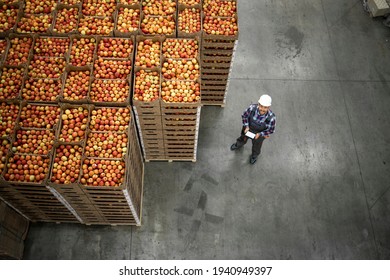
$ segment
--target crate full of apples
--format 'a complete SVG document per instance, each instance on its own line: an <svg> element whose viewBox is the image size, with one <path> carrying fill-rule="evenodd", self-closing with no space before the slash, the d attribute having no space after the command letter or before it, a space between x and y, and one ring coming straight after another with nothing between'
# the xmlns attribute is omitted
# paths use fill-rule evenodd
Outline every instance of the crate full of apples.
<svg viewBox="0 0 390 280"><path fill-rule="evenodd" d="M82 35L88 35L107 36L111 36L113 35L114 27L114 17L112 16L104 16L106 17L98 16L81 16L79 22L78 28L78 32Z"/></svg>
<svg viewBox="0 0 390 280"><path fill-rule="evenodd" d="M73 35L71 38L70 54L69 55L68 62L73 66L80 67L90 65L92 65L97 44L96 38L91 36L87 36Z"/></svg>
<svg viewBox="0 0 390 280"><path fill-rule="evenodd" d="M200 54L199 45L200 40L198 36L194 38L166 38L162 45L162 54L164 58L182 59L197 58L199 59L199 52Z"/></svg>
<svg viewBox="0 0 390 280"><path fill-rule="evenodd" d="M8 33L13 31L15 29L18 16L22 11L22 6L17 3L13 3L15 4L7 5L2 5L0 8L0 35L4 36L8 35Z"/></svg>
<svg viewBox="0 0 390 280"><path fill-rule="evenodd" d="M178 37L187 37L200 36L202 29L202 20L201 5L192 6L192 7L184 5L179 5L178 14L177 24L178 30L177 28Z"/></svg>
<svg viewBox="0 0 390 280"><path fill-rule="evenodd" d="M3 176L6 181L13 184L24 185L35 185L44 186L49 175L50 164L51 158L47 156L43 156L34 154L19 154L11 153L8 157L7 162L5 168L3 172Z"/></svg>
<svg viewBox="0 0 390 280"><path fill-rule="evenodd" d="M25 77L26 70L24 67L20 67L4 66L0 71L0 100L9 100L18 99L21 93L23 81Z"/></svg>
<svg viewBox="0 0 390 280"><path fill-rule="evenodd" d="M11 34L9 37L9 46L7 51L5 54L6 58L4 64L11 66L16 66L27 65L31 54L34 40L33 36L27 35L21 35Z"/></svg>
<svg viewBox="0 0 390 280"><path fill-rule="evenodd" d="M123 79L125 80L117 79L93 79L91 83L91 88L89 93L89 97L91 102L96 105L106 105L125 106L129 104L130 99L130 79Z"/></svg>
<svg viewBox="0 0 390 280"><path fill-rule="evenodd" d="M64 84L61 97L60 97L62 101L70 103L75 103L80 104L89 102L89 95L91 80L92 72L89 67L80 68L68 67L68 68L65 74L64 80Z"/></svg>
<svg viewBox="0 0 390 280"><path fill-rule="evenodd" d="M19 115L20 106L19 103L15 102L4 102L0 103L0 137L3 138L10 137L13 135L15 126L16 123Z"/></svg>
<svg viewBox="0 0 390 280"><path fill-rule="evenodd" d="M81 167L81 163L84 149L82 145L62 144L58 144L54 147L55 151L53 158L49 180L51 186L62 185L66 185L77 184L79 178Z"/></svg>
<svg viewBox="0 0 390 280"><path fill-rule="evenodd" d="M39 78L35 79L33 78L29 78L24 81L24 85L22 91L22 99L31 102L36 102L40 103L42 102L49 103L56 103L59 101L60 95L62 88L62 79Z"/></svg>
<svg viewBox="0 0 390 280"><path fill-rule="evenodd" d="M160 36L156 36L150 37L140 35L136 37L137 44L136 51L135 62L135 66L143 68L152 68L161 66L161 53L162 55L161 48L162 42L164 41L164 37Z"/></svg>
<svg viewBox="0 0 390 280"><path fill-rule="evenodd" d="M130 59L133 57L134 47L134 38L132 35L130 38L104 37L97 39L97 49L96 53L97 57L106 58Z"/></svg>
<svg viewBox="0 0 390 280"><path fill-rule="evenodd" d="M33 48L33 54L37 56L46 57L64 57L68 54L70 47L70 40L69 38L61 37L39 37L35 39L35 40Z"/></svg>
<svg viewBox="0 0 390 280"><path fill-rule="evenodd" d="M54 18L54 22L52 28L52 34L57 35L72 34L77 32L79 23L80 15L80 7L75 5L71 6L67 6L62 4L57 5L57 6Z"/></svg>
<svg viewBox="0 0 390 280"><path fill-rule="evenodd" d="M121 5L117 5L117 12L115 28L114 33L116 36L123 37L131 35L136 35L139 33L140 25L140 16L141 18L140 9L140 4L129 6Z"/></svg>
<svg viewBox="0 0 390 280"><path fill-rule="evenodd" d="M85 141L89 120L90 109L90 105L82 104L83 105L78 105L62 104L61 109L60 129L58 130L58 134L57 139L62 143L74 143L82 145Z"/></svg>

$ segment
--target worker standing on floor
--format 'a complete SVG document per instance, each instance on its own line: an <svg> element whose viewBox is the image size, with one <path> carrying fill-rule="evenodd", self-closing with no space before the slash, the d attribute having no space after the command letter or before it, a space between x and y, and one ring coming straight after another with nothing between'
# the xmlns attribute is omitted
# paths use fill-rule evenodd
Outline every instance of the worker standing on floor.
<svg viewBox="0 0 390 280"><path fill-rule="evenodd" d="M238 149L245 145L249 137L252 139L252 153L249 162L253 165L257 160L257 158L260 154L263 141L271 135L275 131L276 117L274 113L270 109L272 98L268 95L262 95L258 101L258 104L251 104L244 112L242 116L243 127L241 131L241 135L234 144L231 145L231 150L233 151Z"/></svg>

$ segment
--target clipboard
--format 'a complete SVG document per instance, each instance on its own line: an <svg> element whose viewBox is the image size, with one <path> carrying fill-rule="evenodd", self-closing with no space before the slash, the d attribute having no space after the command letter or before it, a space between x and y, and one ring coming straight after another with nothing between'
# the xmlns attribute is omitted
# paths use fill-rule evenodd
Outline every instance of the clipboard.
<svg viewBox="0 0 390 280"><path fill-rule="evenodd" d="M249 131L248 132L247 131L245 135L250 138L253 139L255 138L256 134L253 133Z"/></svg>

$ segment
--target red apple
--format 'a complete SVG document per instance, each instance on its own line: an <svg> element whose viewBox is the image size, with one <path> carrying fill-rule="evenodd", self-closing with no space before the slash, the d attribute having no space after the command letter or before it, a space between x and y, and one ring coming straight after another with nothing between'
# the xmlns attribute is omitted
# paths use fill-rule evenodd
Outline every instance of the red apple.
<svg viewBox="0 0 390 280"><path fill-rule="evenodd" d="M129 80L118 80L114 79L106 80L96 79L92 82L90 94L90 97L93 102L125 102L129 95L130 89Z"/></svg>
<svg viewBox="0 0 390 280"><path fill-rule="evenodd" d="M178 25L178 30L187 33L196 33L201 31L201 14L199 9L191 8L187 8L179 12Z"/></svg>
<svg viewBox="0 0 390 280"><path fill-rule="evenodd" d="M163 77L167 80L173 79L178 80L195 80L199 78L199 65L197 59L193 58L194 59L172 59L168 58L163 64L161 71Z"/></svg>
<svg viewBox="0 0 390 280"><path fill-rule="evenodd" d="M0 81L0 99L16 99L18 96L21 89L24 75L25 69L23 69L3 67L1 74Z"/></svg>
<svg viewBox="0 0 390 280"><path fill-rule="evenodd" d="M80 106L78 107L71 107L62 111L61 117L62 121L61 126L61 132L59 137L59 141L66 142L79 142L85 140L85 135L87 127L88 120L89 110Z"/></svg>
<svg viewBox="0 0 390 280"><path fill-rule="evenodd" d="M69 48L70 40L67 38L55 38L45 37L41 37L36 39L33 50L35 55L40 56L62 57L68 52Z"/></svg>
<svg viewBox="0 0 390 280"><path fill-rule="evenodd" d="M134 91L133 99L141 101L150 102L158 99L160 91L160 74L156 71L146 71L142 69L135 74Z"/></svg>
<svg viewBox="0 0 390 280"><path fill-rule="evenodd" d="M54 57L42 57L34 56L28 67L29 71L28 73L29 77L34 78L48 78L55 79L60 77L64 71L65 69L66 62L64 58Z"/></svg>
<svg viewBox="0 0 390 280"><path fill-rule="evenodd" d="M15 154L8 159L7 170L4 176L5 180L13 182L19 182L40 183L46 178L49 172L49 168L50 160L48 157L44 157L39 155L27 155Z"/></svg>
<svg viewBox="0 0 390 280"><path fill-rule="evenodd" d="M125 33L133 32L137 31L139 27L140 15L140 11L137 9L125 8L121 7L118 12L117 21L117 25L116 29L120 32Z"/></svg>
<svg viewBox="0 0 390 280"><path fill-rule="evenodd" d="M122 160L115 160L101 159L87 158L83 161L82 168L82 175L80 181L81 185L96 186L116 187L124 183L125 173L125 162Z"/></svg>
<svg viewBox="0 0 390 280"><path fill-rule="evenodd" d="M79 9L77 8L65 8L58 10L57 16L55 21L55 25L53 29L54 32L61 33L67 33L78 30L77 29L77 25L79 16Z"/></svg>
<svg viewBox="0 0 390 280"><path fill-rule="evenodd" d="M72 42L70 54L70 63L75 66L84 66L88 64L92 64L93 60L93 57L96 45L96 39L94 38L74 38Z"/></svg>
<svg viewBox="0 0 390 280"><path fill-rule="evenodd" d="M50 181L57 184L66 184L77 183L79 177L81 166L81 160L83 153L83 147L76 145L61 145L55 149L56 151L53 163L52 172L51 171Z"/></svg>
<svg viewBox="0 0 390 280"><path fill-rule="evenodd" d="M10 136L13 132L18 115L19 111L19 105L13 104L8 104L4 102L0 104L0 114L1 118L0 127L0 135L1 137L5 137Z"/></svg>
<svg viewBox="0 0 390 280"><path fill-rule="evenodd" d="M162 47L163 55L166 58L195 58L198 56L199 50L199 46L198 42L194 39L179 39L167 38L163 43Z"/></svg>
<svg viewBox="0 0 390 280"><path fill-rule="evenodd" d="M42 101L53 102L57 101L57 98L61 91L61 79L35 79L29 78L31 79L26 80L24 86L22 90L22 98L26 100L37 101Z"/></svg>
<svg viewBox="0 0 390 280"><path fill-rule="evenodd" d="M192 81L180 81L173 80L169 81L163 81L161 84L161 95L162 99L166 102L189 102L187 103L194 102L200 100L200 86L198 82Z"/></svg>
<svg viewBox="0 0 390 280"><path fill-rule="evenodd" d="M5 63L9 65L16 66L25 63L27 63L33 41L31 37L21 37L19 38L17 37L10 40L10 49L9 47L7 58Z"/></svg>
<svg viewBox="0 0 390 280"><path fill-rule="evenodd" d="M58 106L44 105L27 104L22 107L20 113L19 124L21 127L28 128L40 128L53 129L58 122L60 114L60 109Z"/></svg>
<svg viewBox="0 0 390 280"><path fill-rule="evenodd" d="M158 41L154 42L150 39L147 39L142 41L138 42L137 46L137 50L136 54L135 63L136 66L140 66L144 68L148 68L157 67L161 65L161 49L160 42Z"/></svg>

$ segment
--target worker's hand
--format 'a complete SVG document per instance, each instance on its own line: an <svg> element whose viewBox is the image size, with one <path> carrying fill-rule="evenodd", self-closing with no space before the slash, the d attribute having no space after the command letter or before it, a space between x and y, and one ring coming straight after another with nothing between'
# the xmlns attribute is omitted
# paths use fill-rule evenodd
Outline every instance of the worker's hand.
<svg viewBox="0 0 390 280"><path fill-rule="evenodd" d="M244 134L248 132L249 130L249 126L247 126L244 131Z"/></svg>
<svg viewBox="0 0 390 280"><path fill-rule="evenodd" d="M266 138L266 139L270 137L269 135L263 137Z"/></svg>
<svg viewBox="0 0 390 280"><path fill-rule="evenodd" d="M260 133L257 133L255 137L255 139L258 139L260 137Z"/></svg>

